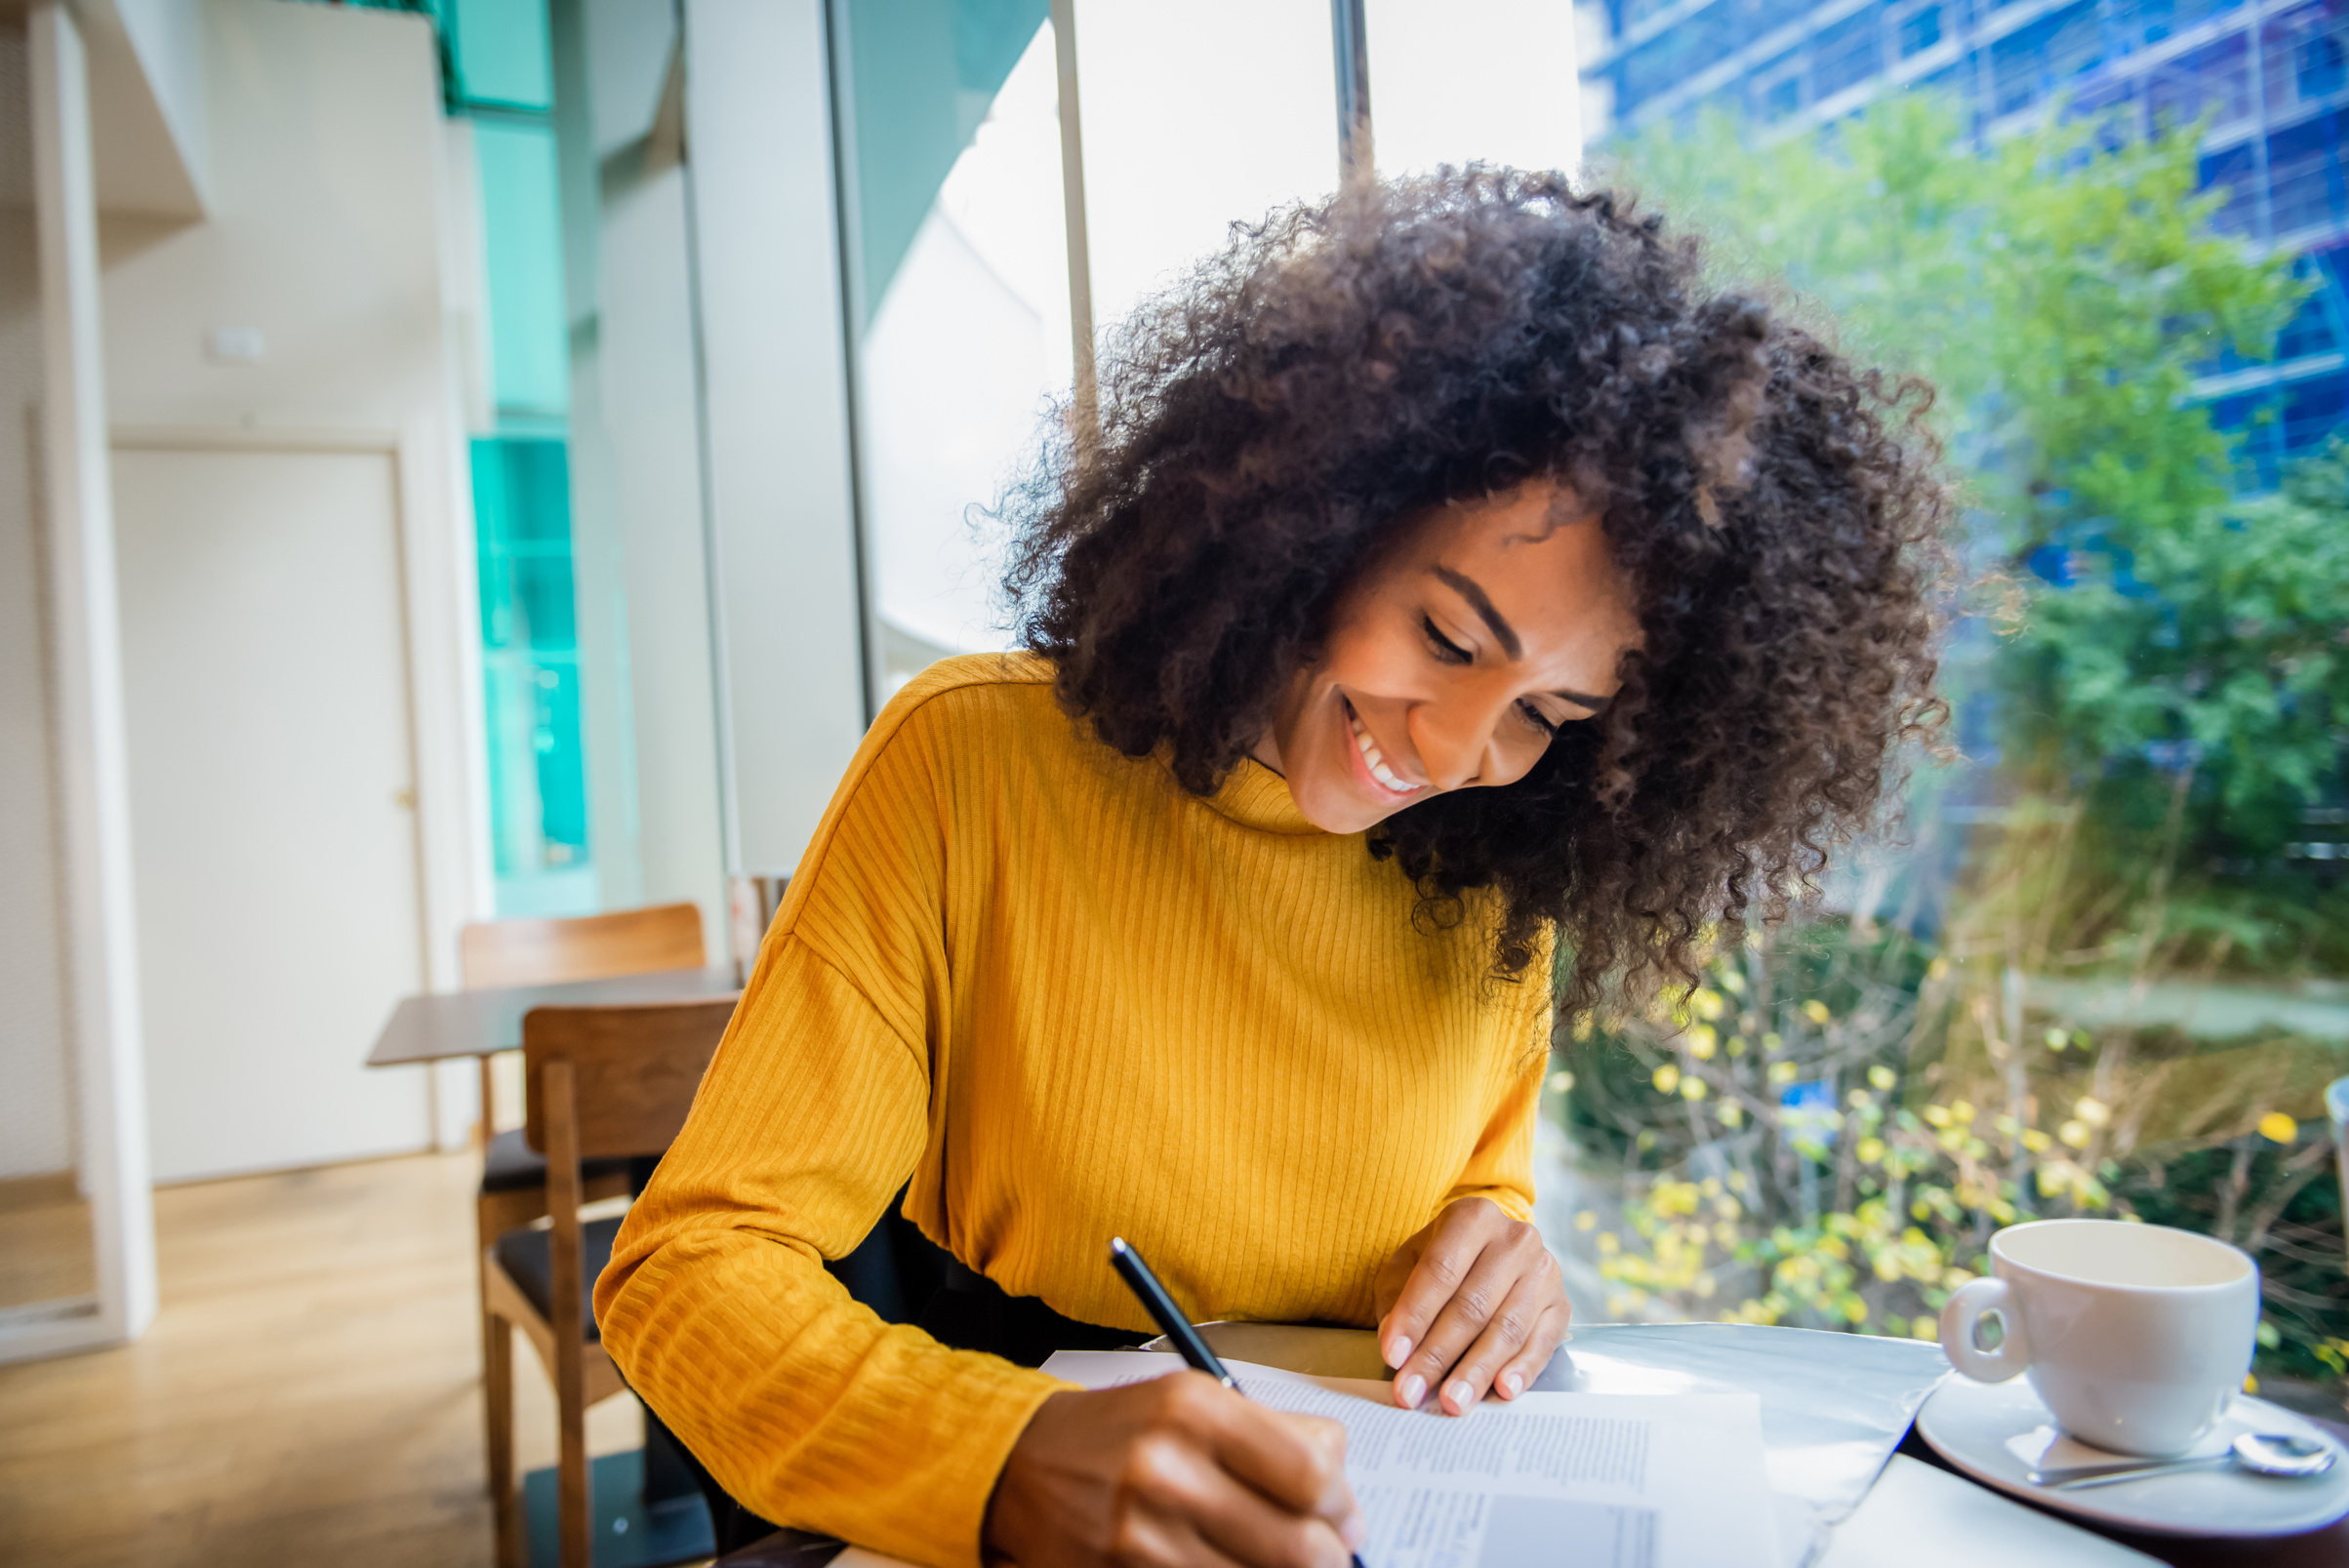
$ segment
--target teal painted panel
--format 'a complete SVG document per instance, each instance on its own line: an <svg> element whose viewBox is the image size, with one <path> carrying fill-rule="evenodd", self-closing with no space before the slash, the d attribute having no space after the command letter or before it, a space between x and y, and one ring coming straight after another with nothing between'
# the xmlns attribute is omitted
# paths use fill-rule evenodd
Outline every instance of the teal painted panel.
<svg viewBox="0 0 2349 1568"><path fill-rule="evenodd" d="M501 414L558 418L568 411L569 372L555 141L549 125L478 118L473 127L483 213L495 401Z"/></svg>
<svg viewBox="0 0 2349 1568"><path fill-rule="evenodd" d="M490 436L471 442L494 868L501 880L585 866L588 861L587 811L581 713L566 446L558 440Z"/></svg>
<svg viewBox="0 0 2349 1568"><path fill-rule="evenodd" d="M459 80L459 96L465 102L546 111L553 104L547 0L444 0L446 29Z"/></svg>

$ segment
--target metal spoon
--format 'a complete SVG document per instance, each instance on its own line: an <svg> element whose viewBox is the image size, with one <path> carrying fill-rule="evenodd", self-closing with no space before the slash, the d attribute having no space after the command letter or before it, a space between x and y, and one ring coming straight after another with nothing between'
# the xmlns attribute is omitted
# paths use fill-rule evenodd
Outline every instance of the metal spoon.
<svg viewBox="0 0 2349 1568"><path fill-rule="evenodd" d="M2077 1490L2192 1469L2233 1466L2260 1475L2285 1478L2308 1478L2322 1473L2332 1467L2336 1456L2330 1445L2315 1439L2290 1434L2247 1432L2238 1435L2225 1453L2181 1460L2152 1460L2031 1470L2027 1477L2031 1484L2056 1490Z"/></svg>

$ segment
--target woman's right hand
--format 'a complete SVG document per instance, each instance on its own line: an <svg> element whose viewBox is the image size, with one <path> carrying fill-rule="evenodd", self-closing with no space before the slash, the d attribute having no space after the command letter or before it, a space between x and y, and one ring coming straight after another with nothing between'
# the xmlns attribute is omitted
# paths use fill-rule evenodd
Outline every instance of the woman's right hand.
<svg viewBox="0 0 2349 1568"><path fill-rule="evenodd" d="M1005 1464L987 1511L983 1544L990 1560L1008 1558L1027 1568L1345 1568L1367 1529L1343 1474L1345 1431L1336 1422L1276 1411L1247 1401L1201 1373L1188 1372L1109 1389L1055 1392L1037 1409Z"/></svg>

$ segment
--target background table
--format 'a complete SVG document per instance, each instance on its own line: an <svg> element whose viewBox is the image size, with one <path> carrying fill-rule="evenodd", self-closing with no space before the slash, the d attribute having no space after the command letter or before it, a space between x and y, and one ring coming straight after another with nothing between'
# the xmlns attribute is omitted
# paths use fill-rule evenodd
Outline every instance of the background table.
<svg viewBox="0 0 2349 1568"><path fill-rule="evenodd" d="M491 1055L520 1048L522 1016L539 1005L585 1006L703 1000L739 995L741 984L732 966L719 968L671 970L563 984L407 996L397 1004L366 1059L366 1066L377 1067Z"/></svg>

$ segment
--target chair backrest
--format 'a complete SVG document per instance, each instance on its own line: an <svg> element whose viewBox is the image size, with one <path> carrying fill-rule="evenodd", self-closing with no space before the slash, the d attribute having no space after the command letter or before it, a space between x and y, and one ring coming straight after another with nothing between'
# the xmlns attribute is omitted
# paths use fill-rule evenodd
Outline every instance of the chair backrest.
<svg viewBox="0 0 2349 1568"><path fill-rule="evenodd" d="M461 957L465 985L469 989L533 985L706 966L707 958L699 907L688 902L571 918L511 920L469 924L461 931Z"/></svg>
<svg viewBox="0 0 2349 1568"><path fill-rule="evenodd" d="M578 1007L550 1006L531 1009L523 1018L527 1142L551 1159L558 1153L550 1125L547 1065L568 1064L576 1159L656 1155L666 1150L683 1125L703 1076L736 1005L731 997L691 1001Z"/></svg>

